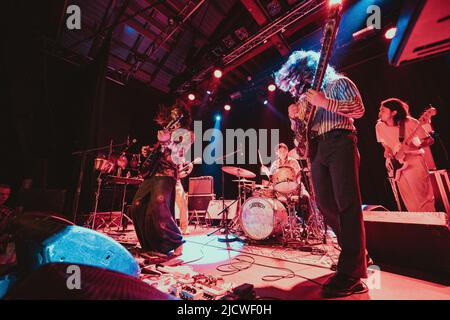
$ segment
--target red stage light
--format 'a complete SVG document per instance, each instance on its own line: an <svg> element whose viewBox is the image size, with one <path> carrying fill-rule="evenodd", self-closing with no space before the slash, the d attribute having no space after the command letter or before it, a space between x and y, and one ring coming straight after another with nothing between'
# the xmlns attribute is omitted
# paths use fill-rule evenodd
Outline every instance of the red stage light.
<svg viewBox="0 0 450 320"><path fill-rule="evenodd" d="M217 78L221 78L222 76L222 71L219 69L215 69L214 72L214 76Z"/></svg>
<svg viewBox="0 0 450 320"><path fill-rule="evenodd" d="M397 30L397 28L393 27L389 28L385 33L385 38L389 40L394 38Z"/></svg>
<svg viewBox="0 0 450 320"><path fill-rule="evenodd" d="M275 91L277 87L276 86L275 84L270 84L268 87L268 91L273 92Z"/></svg>
<svg viewBox="0 0 450 320"><path fill-rule="evenodd" d="M231 110L231 106L228 104L227 103L224 107L225 110L227 111Z"/></svg>
<svg viewBox="0 0 450 320"><path fill-rule="evenodd" d="M190 94L189 93L188 98L190 101L194 101L196 97L195 96L194 94Z"/></svg>

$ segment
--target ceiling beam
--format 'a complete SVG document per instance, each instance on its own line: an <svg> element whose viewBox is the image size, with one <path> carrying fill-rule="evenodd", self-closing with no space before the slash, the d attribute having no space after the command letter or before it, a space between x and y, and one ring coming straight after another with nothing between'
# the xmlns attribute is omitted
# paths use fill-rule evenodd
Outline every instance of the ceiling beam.
<svg viewBox="0 0 450 320"><path fill-rule="evenodd" d="M154 8L167 18L172 17L174 18L178 16L179 11L168 5L166 1L160 2L159 0L156 4L155 1L149 0L145 0L146 2L150 4L154 4ZM179 27L182 31L186 28L193 33L199 36L204 40L208 41L208 36L205 34L200 30L194 26L192 24L190 21L186 21L184 25L180 27Z"/></svg>
<svg viewBox="0 0 450 320"><path fill-rule="evenodd" d="M240 0L243 5L252 16L259 26L263 26L270 22L266 15L264 11L255 0ZM290 49L287 43L284 39L282 35L278 34L274 34L269 40L277 49L282 56L289 55Z"/></svg>
<svg viewBox="0 0 450 320"><path fill-rule="evenodd" d="M130 20L126 22L127 25L134 29L139 33L146 37L151 41L155 41L160 37L151 31L147 29L143 26L138 23L138 22L131 20ZM170 52L171 48L168 44L165 43L160 46L165 50Z"/></svg>

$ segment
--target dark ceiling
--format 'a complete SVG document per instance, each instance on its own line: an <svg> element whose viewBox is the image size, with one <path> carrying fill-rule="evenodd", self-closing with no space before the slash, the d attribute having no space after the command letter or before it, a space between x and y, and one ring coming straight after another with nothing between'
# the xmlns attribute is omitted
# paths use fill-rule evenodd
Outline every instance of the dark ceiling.
<svg viewBox="0 0 450 320"><path fill-rule="evenodd" d="M320 46L320 28L324 23L327 10L327 1L323 0L169 0L165 1L149 0L80 0L72 2L81 8L82 18L82 30L69 30L62 28L60 43L71 57L75 54L85 59L92 59L97 53L108 30L113 29L113 34L108 61L108 77L124 84L132 77L163 92L184 95L188 92L211 89L219 96L226 96L249 82L249 76L254 77L259 74L262 82L266 81L275 64L280 62L307 37L315 35L313 48ZM341 38L341 43L351 41L351 33L361 29L367 17L366 9L370 4L386 5L395 3L394 8L383 12L383 27L395 21L402 1L350 0L344 2L344 10L349 11L359 6L358 10L346 19L351 22L351 28L346 29L347 39ZM218 85L211 78L211 71L214 66L220 66L226 72ZM291 22L285 19L291 17Z"/></svg>

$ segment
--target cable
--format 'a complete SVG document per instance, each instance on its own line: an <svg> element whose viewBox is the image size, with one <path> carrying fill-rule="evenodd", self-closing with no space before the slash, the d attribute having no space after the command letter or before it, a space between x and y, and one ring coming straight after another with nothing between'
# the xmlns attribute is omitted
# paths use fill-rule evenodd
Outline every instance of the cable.
<svg viewBox="0 0 450 320"><path fill-rule="evenodd" d="M184 265L199 261L205 257L205 255L203 249L206 246L210 243L216 240L214 238L203 244L202 245L199 250L200 250L201 254L202 255L198 258L188 261L182 263L179 265Z"/></svg>
<svg viewBox="0 0 450 320"><path fill-rule="evenodd" d="M241 271L246 270L250 268L255 265L268 268L289 272L287 275L266 275L261 278L263 281L272 282L284 279L289 279L297 277L304 279L313 283L321 287L322 287L322 283L319 282L307 277L300 275L296 273L292 270L288 268L270 266L265 264L257 263L253 257L247 255L243 255L238 257L233 258L233 260L237 260L239 262L233 262L225 264L220 265L216 267L216 270L226 273L222 276L233 275ZM240 258L245 257L251 258L251 262ZM245 266L237 265L244 262L249 264ZM228 269L225 268L232 268Z"/></svg>

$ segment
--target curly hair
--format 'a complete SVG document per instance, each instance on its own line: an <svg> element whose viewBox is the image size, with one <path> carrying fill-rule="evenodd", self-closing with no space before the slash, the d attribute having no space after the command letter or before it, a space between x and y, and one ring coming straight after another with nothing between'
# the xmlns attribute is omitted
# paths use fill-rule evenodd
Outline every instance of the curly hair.
<svg viewBox="0 0 450 320"><path fill-rule="evenodd" d="M311 86L316 69L319 61L320 55L319 53L311 50L308 51L300 50L292 53L287 60L278 71L274 73L274 79L277 86L283 91L296 92L292 95L302 94L307 88ZM332 66L328 65L325 75L322 87L328 83L335 80L342 75L336 72Z"/></svg>
<svg viewBox="0 0 450 320"><path fill-rule="evenodd" d="M159 126L163 127L170 123L171 119L171 114L173 110L178 110L179 114L183 114L183 118L180 121L180 125L182 128L189 129L191 122L191 114L189 110L184 103L178 101L169 107L162 105L159 106L159 110L157 114L154 119L154 120Z"/></svg>
<svg viewBox="0 0 450 320"><path fill-rule="evenodd" d="M387 108L392 111L397 111L397 112L393 118L395 125L397 125L399 121L405 120L408 115L409 111L409 107L408 104L399 99L395 98L390 98L381 102L381 106Z"/></svg>

